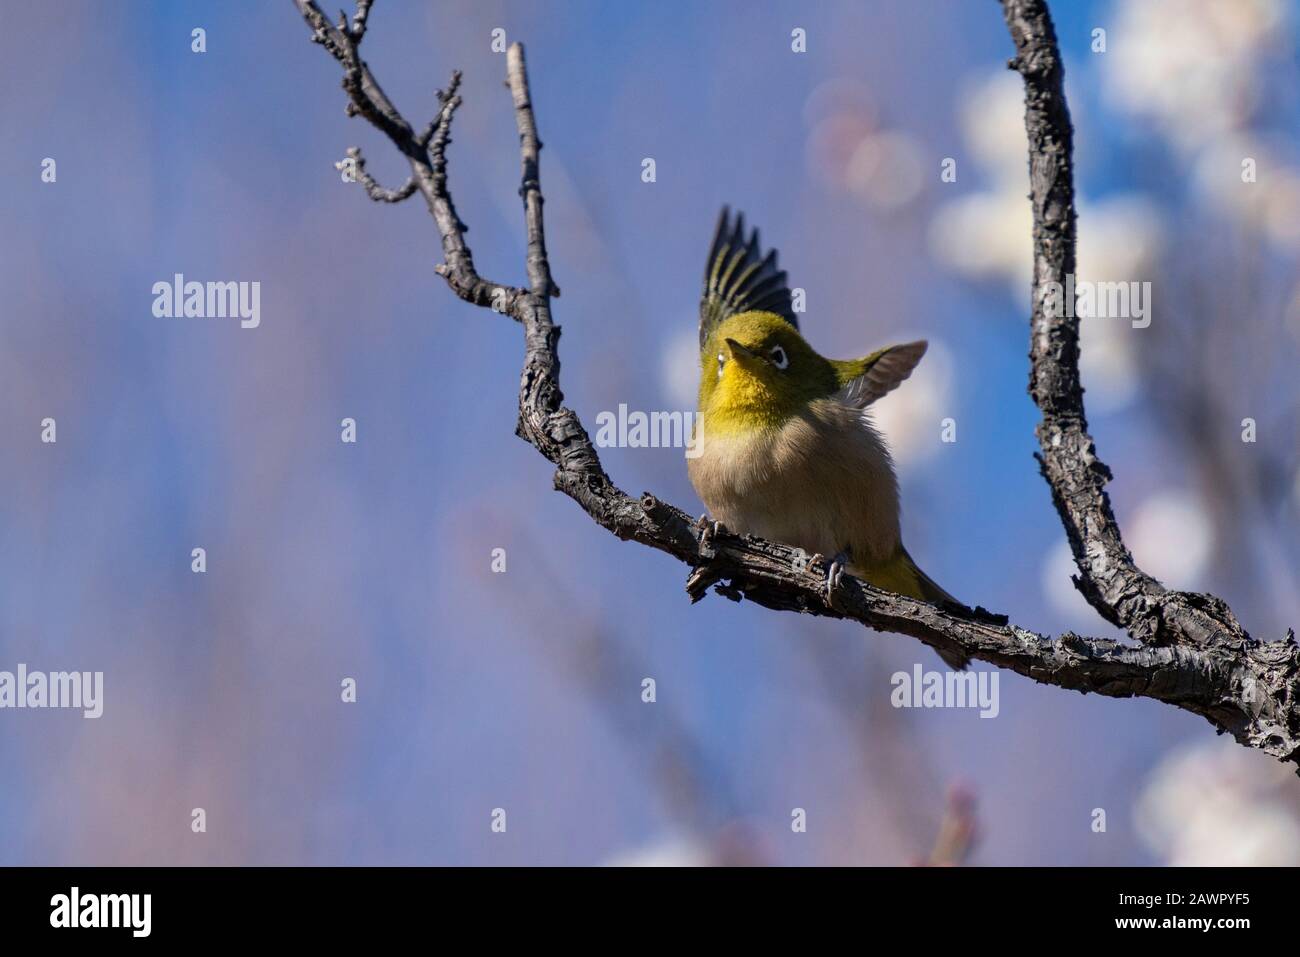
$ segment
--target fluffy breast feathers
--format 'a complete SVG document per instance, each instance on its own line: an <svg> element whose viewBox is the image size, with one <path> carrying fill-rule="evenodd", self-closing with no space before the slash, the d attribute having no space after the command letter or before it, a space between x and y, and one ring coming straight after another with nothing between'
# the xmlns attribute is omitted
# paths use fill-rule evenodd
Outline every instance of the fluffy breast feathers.
<svg viewBox="0 0 1300 957"><path fill-rule="evenodd" d="M889 452L863 410L834 396L809 403L805 410L778 424L750 430L713 435L707 431L698 439L700 455L687 461L691 480L712 516L734 530L784 542L830 557L850 547L856 566L888 561L899 549L898 492Z"/></svg>

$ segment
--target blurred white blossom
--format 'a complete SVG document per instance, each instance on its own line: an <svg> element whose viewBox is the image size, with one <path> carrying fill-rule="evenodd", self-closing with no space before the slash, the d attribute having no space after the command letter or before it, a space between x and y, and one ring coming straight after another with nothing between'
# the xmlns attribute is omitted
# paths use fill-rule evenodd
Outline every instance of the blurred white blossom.
<svg viewBox="0 0 1300 957"><path fill-rule="evenodd" d="M1104 60L1099 60L1104 92L1117 107L1149 121L1180 151L1193 151L1235 129L1250 117L1257 102L1260 85L1258 64L1267 48L1278 48L1280 38L1285 36L1287 9L1282 0L1118 0L1110 18L1110 46Z"/></svg>
<svg viewBox="0 0 1300 957"><path fill-rule="evenodd" d="M1017 188L1009 186L993 192L977 192L961 196L941 206L932 220L930 230L930 245L937 259L960 273L975 278L1004 278L1018 302L1028 299L1032 274L1032 209L1026 196L1027 184L1022 182Z"/></svg>
<svg viewBox="0 0 1300 957"><path fill-rule="evenodd" d="M675 830L642 846L624 850L613 855L606 861L606 866L635 867L688 867L761 866L770 863L772 858L771 848L762 836L762 832L749 821L733 818L714 830L700 834Z"/></svg>
<svg viewBox="0 0 1300 957"><path fill-rule="evenodd" d="M1267 67L1289 56L1289 8L1280 0L1121 0L1114 7L1111 51L1097 63L1108 100L1163 137L1193 170L1192 182L1198 193L1220 214L1286 248L1300 248L1300 172L1252 130ZM1253 165L1251 176L1242 175L1245 161Z"/></svg>
<svg viewBox="0 0 1300 957"><path fill-rule="evenodd" d="M942 341L931 339L927 353L904 386L886 395L871 406L872 420L886 437L898 469L905 470L920 465L934 456L941 448L942 419L953 414L952 396L955 365L950 351ZM898 335L893 338L901 342L915 337Z"/></svg>
<svg viewBox="0 0 1300 957"><path fill-rule="evenodd" d="M924 157L920 148L912 137L902 132L894 131L870 134L860 141L850 157L844 173L845 184L852 193L869 205L888 210L903 206L915 199L920 192L923 184Z"/></svg>
<svg viewBox="0 0 1300 957"><path fill-rule="evenodd" d="M1263 139L1249 132L1233 133L1204 148L1196 158L1193 169L1192 183L1200 197L1217 213L1263 235L1279 246L1300 249L1300 169L1286 164L1279 151ZM1249 181L1243 179L1243 161L1253 163L1253 178Z"/></svg>
<svg viewBox="0 0 1300 957"><path fill-rule="evenodd" d="M924 185L925 153L912 135L901 130L884 128L878 123L867 87L855 81L834 78L821 84L808 96L802 112L809 131L806 149L808 167L812 176L830 190L849 194L867 206L884 211L896 210L916 199Z"/></svg>
<svg viewBox="0 0 1300 957"><path fill-rule="evenodd" d="M1165 758L1150 775L1135 807L1135 826L1144 843L1167 864L1178 866L1294 866L1300 863L1300 796L1295 776L1286 766L1263 754L1248 750L1231 741L1221 740L1180 749Z"/></svg>
<svg viewBox="0 0 1300 957"><path fill-rule="evenodd" d="M1081 281L1142 281L1149 278L1163 240L1162 219L1154 203L1137 194L1123 194L1095 203L1078 202L1079 233L1077 247L1077 273ZM1088 394L1090 408L1100 413L1121 408L1136 396L1139 376L1134 336L1142 334L1130 322L1120 318L1085 318L1080 321L1080 369ZM1155 304L1148 302L1146 306L1154 312Z"/></svg>
<svg viewBox="0 0 1300 957"><path fill-rule="evenodd" d="M671 839L618 853L606 861L606 866L617 867L706 867L712 864L712 851L707 845L689 838Z"/></svg>
<svg viewBox="0 0 1300 957"><path fill-rule="evenodd" d="M1024 88L1020 75L1010 70L1000 69L970 84L959 97L958 114L963 137L973 157L984 172L1003 183L1025 193L1028 160L1027 141L1024 125Z"/></svg>
<svg viewBox="0 0 1300 957"><path fill-rule="evenodd" d="M1028 200L1027 143L1024 127L1023 91L1018 76L1001 71L973 85L961 102L962 128L974 159L992 185L990 189L960 196L938 208L930 227L930 245L936 258L960 273L975 278L1002 278L1016 301L1027 301L1032 277L1032 209ZM1157 205L1139 194L1121 194L1094 201L1076 193L1079 227L1077 281L1141 281L1148 278L1163 244L1164 225ZM1138 378L1132 326L1121 319L1081 321L1081 371L1093 410L1103 411L1122 407L1136 395Z"/></svg>
<svg viewBox="0 0 1300 957"><path fill-rule="evenodd" d="M1203 503L1189 492L1171 489L1156 492L1139 504L1131 523L1131 533L1126 538L1138 566L1170 587L1183 588L1194 587L1203 574L1213 546L1213 527Z"/></svg>
<svg viewBox="0 0 1300 957"><path fill-rule="evenodd" d="M804 100L803 117L806 126L812 128L825 119L837 116L855 116L868 128L875 126L875 109L869 88L859 80L845 77L828 80L819 84Z"/></svg>

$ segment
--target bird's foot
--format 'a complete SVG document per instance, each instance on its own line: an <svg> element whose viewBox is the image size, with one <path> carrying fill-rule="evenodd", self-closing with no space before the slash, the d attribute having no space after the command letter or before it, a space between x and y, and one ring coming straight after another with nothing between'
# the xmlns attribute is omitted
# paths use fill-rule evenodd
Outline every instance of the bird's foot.
<svg viewBox="0 0 1300 957"><path fill-rule="evenodd" d="M826 599L828 604L833 604L834 591L838 588L845 568L852 561L848 550L843 550L832 559L827 571L826 580Z"/></svg>
<svg viewBox="0 0 1300 957"><path fill-rule="evenodd" d="M706 513L700 516L696 523L699 534L698 540L701 551L712 550L714 541L717 535L725 533L725 526L719 521L710 521Z"/></svg>

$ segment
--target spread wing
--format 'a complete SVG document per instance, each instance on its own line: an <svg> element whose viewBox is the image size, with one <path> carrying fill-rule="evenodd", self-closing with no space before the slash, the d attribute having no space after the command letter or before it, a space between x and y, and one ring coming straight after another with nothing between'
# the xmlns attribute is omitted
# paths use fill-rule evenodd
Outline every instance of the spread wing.
<svg viewBox="0 0 1300 957"><path fill-rule="evenodd" d="M926 351L928 342L921 340L914 342L888 347L870 355L856 363L844 363L849 369L836 396L844 404L860 408L864 408L894 389L903 381L907 379Z"/></svg>
<svg viewBox="0 0 1300 957"><path fill-rule="evenodd" d="M743 213L738 213L733 224L728 207L724 206L720 215L707 262L700 311L699 338L702 349L717 325L730 316L749 311L767 311L780 316L798 329L785 272L778 269L776 249L762 256L757 228L746 239Z"/></svg>

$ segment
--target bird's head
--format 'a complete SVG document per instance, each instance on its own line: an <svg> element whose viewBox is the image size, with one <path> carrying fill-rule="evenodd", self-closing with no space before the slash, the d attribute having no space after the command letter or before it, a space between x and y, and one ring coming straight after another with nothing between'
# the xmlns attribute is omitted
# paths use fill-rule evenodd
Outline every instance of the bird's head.
<svg viewBox="0 0 1300 957"><path fill-rule="evenodd" d="M808 345L796 328L779 315L759 310L732 315L717 325L705 343L701 356L700 410L707 430L720 434L778 425L807 407L814 400L831 394L838 386L835 368Z"/></svg>

